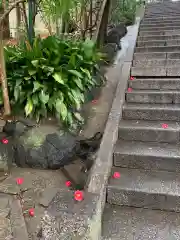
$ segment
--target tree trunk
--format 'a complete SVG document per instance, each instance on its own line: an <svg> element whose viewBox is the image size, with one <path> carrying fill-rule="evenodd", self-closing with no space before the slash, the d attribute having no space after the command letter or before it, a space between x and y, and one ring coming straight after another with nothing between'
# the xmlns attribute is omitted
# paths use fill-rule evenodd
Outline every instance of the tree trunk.
<svg viewBox="0 0 180 240"><path fill-rule="evenodd" d="M10 38L10 34L9 21L9 15L7 15L3 21L2 25L1 26L2 31L1 35L2 33L2 38L4 39L8 39ZM0 16L3 14L6 9L6 1L2 1L2 4L0 8Z"/></svg>
<svg viewBox="0 0 180 240"><path fill-rule="evenodd" d="M18 42L20 39L21 34L20 29L21 21L21 17L20 4L18 4L16 8L16 29L17 33L16 31L17 37Z"/></svg>
<svg viewBox="0 0 180 240"><path fill-rule="evenodd" d="M0 73L1 85L3 94L4 108L4 115L7 116L11 114L10 102L9 101L8 87L7 82L6 71L4 55L4 48L2 36L2 31L0 31ZM0 26L1 27L1 24ZM1 29L3 28L0 28Z"/></svg>

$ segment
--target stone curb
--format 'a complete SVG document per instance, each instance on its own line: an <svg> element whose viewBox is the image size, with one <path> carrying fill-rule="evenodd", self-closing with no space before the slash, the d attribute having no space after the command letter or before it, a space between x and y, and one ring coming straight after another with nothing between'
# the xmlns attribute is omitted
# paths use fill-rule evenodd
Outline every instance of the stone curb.
<svg viewBox="0 0 180 240"><path fill-rule="evenodd" d="M136 21L136 27L133 35L130 41L130 46L121 64L119 71L120 80L118 84L105 129L103 137L97 157L89 176L89 183L87 187L87 191L85 193L84 201L76 204L72 203L73 197L72 192L65 192L66 197L63 196L64 201L59 201L61 198L61 194L55 198L52 204L56 206L58 201L60 205L57 210L53 210L57 207L50 207L46 212L42 224L42 240L93 240L101 240L101 220L106 199L106 187L111 170L112 164L112 159L114 147L118 137L118 128L122 115L122 110L125 98L125 92L130 74L131 64L136 43L140 21L140 17Z"/></svg>

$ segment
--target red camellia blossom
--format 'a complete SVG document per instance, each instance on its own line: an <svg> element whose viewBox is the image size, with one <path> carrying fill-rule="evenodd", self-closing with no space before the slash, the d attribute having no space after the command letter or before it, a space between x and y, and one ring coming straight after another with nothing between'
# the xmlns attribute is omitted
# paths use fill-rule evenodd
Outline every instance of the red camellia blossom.
<svg viewBox="0 0 180 240"><path fill-rule="evenodd" d="M74 199L77 201L82 201L84 199L84 195L82 191L78 190L76 191L75 191L74 195Z"/></svg>
<svg viewBox="0 0 180 240"><path fill-rule="evenodd" d="M128 92L132 92L132 88L128 88L127 90Z"/></svg>
<svg viewBox="0 0 180 240"><path fill-rule="evenodd" d="M113 178L118 179L120 178L120 173L118 172L114 172L113 177Z"/></svg>
<svg viewBox="0 0 180 240"><path fill-rule="evenodd" d="M35 213L34 212L34 208L30 208L32 209L28 209L30 210L28 211L30 216L33 217Z"/></svg>
<svg viewBox="0 0 180 240"><path fill-rule="evenodd" d="M17 177L16 182L18 185L22 185L24 181L24 179L22 178L18 178Z"/></svg>
<svg viewBox="0 0 180 240"><path fill-rule="evenodd" d="M98 100L94 99L93 101L92 99L92 104L97 104L98 102Z"/></svg>
<svg viewBox="0 0 180 240"><path fill-rule="evenodd" d="M66 183L65 183L67 187L70 187L72 185L71 181L66 181Z"/></svg>
<svg viewBox="0 0 180 240"><path fill-rule="evenodd" d="M8 139L2 139L2 143L4 144L8 144L9 140L8 142Z"/></svg>
<svg viewBox="0 0 180 240"><path fill-rule="evenodd" d="M168 129L168 124L162 124L162 128L166 129L167 127Z"/></svg>
<svg viewBox="0 0 180 240"><path fill-rule="evenodd" d="M130 80L134 80L134 77L132 76L131 75Z"/></svg>

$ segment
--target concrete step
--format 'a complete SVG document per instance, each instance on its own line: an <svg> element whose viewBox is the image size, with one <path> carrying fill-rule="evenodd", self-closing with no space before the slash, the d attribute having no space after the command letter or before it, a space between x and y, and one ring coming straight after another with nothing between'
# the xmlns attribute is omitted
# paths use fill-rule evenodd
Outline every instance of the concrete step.
<svg viewBox="0 0 180 240"><path fill-rule="evenodd" d="M175 21L180 20L180 15L176 16L178 15L174 16L161 16L145 17L143 18L142 23L153 23L153 22L155 23L160 22L158 23L170 21L174 22Z"/></svg>
<svg viewBox="0 0 180 240"><path fill-rule="evenodd" d="M133 60L132 65L134 67L155 67L159 66L169 68L167 69L172 68L179 67L180 65L180 60L176 59L172 60L174 59L168 59L164 60L160 59L153 59L153 58L149 60L148 59L138 60Z"/></svg>
<svg viewBox="0 0 180 240"><path fill-rule="evenodd" d="M154 66L149 66L145 67L141 66L136 66L131 68L131 75L137 77L150 77L154 76L163 77L167 76L170 77L170 76L175 77L180 76L180 70L179 65L175 66L176 67L168 66L158 66L152 65Z"/></svg>
<svg viewBox="0 0 180 240"><path fill-rule="evenodd" d="M161 30L163 31L156 30L152 31L148 30L144 31L140 31L138 36L150 36L155 35L159 36L174 35L178 35L180 31L175 29L173 30Z"/></svg>
<svg viewBox="0 0 180 240"><path fill-rule="evenodd" d="M111 176L114 172L118 172L121 174L119 179L110 177L109 182L107 189L107 202L111 204L128 206L135 207L141 207L145 208L171 211L180 212L180 200L179 202L180 194L180 173L171 172L163 171L155 171L139 169L130 169L114 167L113 166Z"/></svg>
<svg viewBox="0 0 180 240"><path fill-rule="evenodd" d="M180 78L155 78L157 79L151 78L136 78L132 81L133 80L129 80L128 85L130 88L142 90L144 89L145 90L180 90Z"/></svg>
<svg viewBox="0 0 180 240"><path fill-rule="evenodd" d="M164 212L156 210L152 210L140 208L125 207L119 206L114 206L106 203L102 220L102 236L101 240L161 240L180 240L180 214L173 212Z"/></svg>
<svg viewBox="0 0 180 240"><path fill-rule="evenodd" d="M180 103L180 91L165 90L161 91L157 90L137 90L131 89L131 90L129 93L127 90L126 95L126 101L129 103L163 103L161 104L166 103Z"/></svg>
<svg viewBox="0 0 180 240"><path fill-rule="evenodd" d="M161 40L165 41L170 40L180 40L180 34L174 34L176 35L169 34L171 35L166 35L162 36L158 35L154 34L156 35L146 36L138 36L137 40L138 42L141 41L154 41L152 40L156 41Z"/></svg>
<svg viewBox="0 0 180 240"><path fill-rule="evenodd" d="M176 52L180 51L180 46L156 46L152 47L137 47L135 48L135 52L163 52L161 53L168 52Z"/></svg>
<svg viewBox="0 0 180 240"><path fill-rule="evenodd" d="M180 145L165 143L146 142L130 141L126 141L118 140L117 142L114 150L113 161L114 166L118 167L127 168L143 169L156 170L162 170L176 172L180 172Z"/></svg>
<svg viewBox="0 0 180 240"><path fill-rule="evenodd" d="M149 41L137 41L136 46L137 47L152 47L157 46L155 47L160 46L165 46L166 42L165 40L151 40Z"/></svg>
<svg viewBox="0 0 180 240"><path fill-rule="evenodd" d="M177 26L178 25L179 27L180 23L180 20L175 21L171 22L173 21L166 22L168 21L164 22L165 21L158 23L158 26L159 27L172 26L172 28L175 24ZM157 25L156 23L143 23L143 21L140 25L140 27L156 27Z"/></svg>
<svg viewBox="0 0 180 240"><path fill-rule="evenodd" d="M136 46L137 47L159 47L170 46L168 47L172 46L177 47L175 46L180 46L180 40L150 40L146 41L137 41Z"/></svg>
<svg viewBox="0 0 180 240"><path fill-rule="evenodd" d="M167 53L166 55L166 53L154 52L147 52L145 53L134 53L133 58L135 60L149 60L153 58L154 59L162 60L166 60ZM176 53L174 53L175 56L178 54ZM169 59L171 55L169 53ZM176 59L177 57L173 57ZM180 53L179 54L180 56Z"/></svg>
<svg viewBox="0 0 180 240"><path fill-rule="evenodd" d="M132 65L134 67L158 67L156 66L161 67L165 67L167 64L166 65L167 61L168 60L162 59L143 59L141 60L133 60Z"/></svg>
<svg viewBox="0 0 180 240"><path fill-rule="evenodd" d="M135 103L129 104L126 103L123 108L123 119L145 120L152 120L176 121L180 121L180 104L139 104Z"/></svg>
<svg viewBox="0 0 180 240"><path fill-rule="evenodd" d="M180 124L178 124L178 122L169 121L165 123L167 125L167 129L163 127L163 122L161 121L154 121L134 120L121 120L119 126L118 138L123 140L130 141L154 142L177 143L178 143L180 139Z"/></svg>
<svg viewBox="0 0 180 240"><path fill-rule="evenodd" d="M149 27L145 26L147 27L141 26L140 27L140 31L165 31L174 30L178 30L180 29L180 25L174 25L170 26L166 25L167 26L159 26L159 24L155 25L157 26L147 26Z"/></svg>
<svg viewBox="0 0 180 240"><path fill-rule="evenodd" d="M166 71L166 70L165 66L148 67L148 65L146 68L139 66L141 67L136 66L138 67L132 67L131 70L131 75L136 77L137 75L137 77L141 76L139 77L145 76L149 77L154 76L159 76L164 77L162 76L167 76Z"/></svg>

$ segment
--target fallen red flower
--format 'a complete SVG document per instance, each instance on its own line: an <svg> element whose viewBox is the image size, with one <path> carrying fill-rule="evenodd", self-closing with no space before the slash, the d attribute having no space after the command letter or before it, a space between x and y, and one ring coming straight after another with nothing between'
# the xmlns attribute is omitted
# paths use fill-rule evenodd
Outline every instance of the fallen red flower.
<svg viewBox="0 0 180 240"><path fill-rule="evenodd" d="M162 128L166 129L167 127L168 129L168 124L162 124Z"/></svg>
<svg viewBox="0 0 180 240"><path fill-rule="evenodd" d="M33 217L35 213L34 212L34 208L30 208L32 209L28 209L30 210L28 211L30 216Z"/></svg>
<svg viewBox="0 0 180 240"><path fill-rule="evenodd" d="M92 100L92 104L97 104L98 102L98 100Z"/></svg>
<svg viewBox="0 0 180 240"><path fill-rule="evenodd" d="M128 88L127 90L128 92L132 92L132 88Z"/></svg>
<svg viewBox="0 0 180 240"><path fill-rule="evenodd" d="M65 183L67 187L70 187L72 185L71 181L66 181L66 183Z"/></svg>
<svg viewBox="0 0 180 240"><path fill-rule="evenodd" d="M8 139L2 139L2 143L4 144L8 144L9 140L8 142Z"/></svg>
<svg viewBox="0 0 180 240"><path fill-rule="evenodd" d="M18 178L17 177L16 182L18 185L22 185L24 181L24 179L22 178Z"/></svg>
<svg viewBox="0 0 180 240"><path fill-rule="evenodd" d="M113 177L113 178L118 179L120 178L120 173L118 172L114 172Z"/></svg>
<svg viewBox="0 0 180 240"><path fill-rule="evenodd" d="M78 190L76 191L75 191L74 195L74 199L77 201L82 201L84 199L84 195L82 191Z"/></svg>
<svg viewBox="0 0 180 240"><path fill-rule="evenodd" d="M134 77L132 76L131 75L130 80L134 80Z"/></svg>

